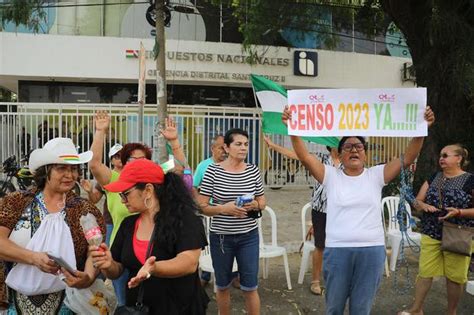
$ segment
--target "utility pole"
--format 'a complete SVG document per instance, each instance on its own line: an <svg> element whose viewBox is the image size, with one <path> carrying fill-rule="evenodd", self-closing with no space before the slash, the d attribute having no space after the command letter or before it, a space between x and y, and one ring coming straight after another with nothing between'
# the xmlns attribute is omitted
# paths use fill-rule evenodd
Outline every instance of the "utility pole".
<svg viewBox="0 0 474 315"><path fill-rule="evenodd" d="M166 140L161 134L160 129L165 129L165 121L168 115L167 106L166 70L165 59L166 54L165 45L164 14L165 0L155 0L156 32L156 39L155 47L158 51L156 59L156 86L157 108L158 122L155 126L154 135L154 160L159 163L163 163L168 161L168 155L166 147Z"/></svg>

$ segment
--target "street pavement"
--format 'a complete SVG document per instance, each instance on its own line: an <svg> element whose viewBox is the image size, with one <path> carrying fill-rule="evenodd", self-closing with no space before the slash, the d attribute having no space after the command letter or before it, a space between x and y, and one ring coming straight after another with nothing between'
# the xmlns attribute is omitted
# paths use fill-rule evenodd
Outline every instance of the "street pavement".
<svg viewBox="0 0 474 315"><path fill-rule="evenodd" d="M268 278L259 280L259 292L261 299L261 314L325 314L324 297L313 295L309 289L311 278L310 272L306 273L303 284L297 284L301 255L297 252L302 241L301 222L301 209L310 199L312 190L307 187L284 187L279 190L265 189L267 204L276 212L278 227L278 244L288 249L289 255L289 262L292 285L292 290L287 289L282 257L271 258ZM408 308L413 300L414 291L413 287L417 272L418 255L407 250L408 264L399 269L388 277L384 276L371 314L395 314L399 311ZM447 304L445 282L444 278L437 278L434 282L426 300L424 311L424 315L431 315L446 314ZM458 315L474 315L474 296L464 293L458 308ZM232 288L232 314L245 314L245 307L243 297L239 289ZM217 314L217 310L212 283L206 286L206 290L211 298L207 314ZM264 214L263 221L264 239L268 241L269 221ZM407 292L402 292L406 285L408 279L409 285ZM474 277L472 272L469 277Z"/></svg>

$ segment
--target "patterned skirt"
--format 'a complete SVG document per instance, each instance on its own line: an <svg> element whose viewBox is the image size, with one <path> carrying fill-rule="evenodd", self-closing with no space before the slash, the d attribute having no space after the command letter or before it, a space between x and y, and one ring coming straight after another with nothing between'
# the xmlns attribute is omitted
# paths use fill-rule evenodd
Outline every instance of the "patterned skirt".
<svg viewBox="0 0 474 315"><path fill-rule="evenodd" d="M58 292L47 294L31 296L27 296L17 292L9 288L9 300L10 304L7 313L9 315L26 315L33 314L38 315L42 314L55 315L73 315L74 313L64 304L65 292L64 290Z"/></svg>

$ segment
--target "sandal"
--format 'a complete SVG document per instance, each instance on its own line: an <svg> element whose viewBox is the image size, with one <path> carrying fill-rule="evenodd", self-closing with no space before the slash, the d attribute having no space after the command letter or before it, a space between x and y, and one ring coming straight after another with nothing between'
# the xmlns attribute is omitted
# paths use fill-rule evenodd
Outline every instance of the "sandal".
<svg viewBox="0 0 474 315"><path fill-rule="evenodd" d="M405 311L398 312L397 315L423 315L423 311L420 312L415 314L416 313L414 313L404 310Z"/></svg>
<svg viewBox="0 0 474 315"><path fill-rule="evenodd" d="M318 295L322 295L322 289L320 285L320 281L318 280L316 280L311 282L310 290L313 294Z"/></svg>

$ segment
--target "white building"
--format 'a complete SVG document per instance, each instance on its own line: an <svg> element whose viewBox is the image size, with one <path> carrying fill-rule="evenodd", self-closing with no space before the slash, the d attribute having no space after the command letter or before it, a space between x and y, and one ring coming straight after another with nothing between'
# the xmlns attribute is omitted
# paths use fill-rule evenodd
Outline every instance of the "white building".
<svg viewBox="0 0 474 315"><path fill-rule="evenodd" d="M254 107L254 99L250 89L249 74L253 73L265 75L288 88L348 88L413 87L413 82L403 80L403 67L410 59L382 55L378 53L406 55L406 49L401 53L393 43L394 35L387 34L384 40L368 41L353 31L353 38L341 37L337 51L269 46L258 48L262 56L256 66L246 63L246 54L238 42L241 38L235 26L226 27L225 18L230 19L225 11L217 11L201 1L185 1L188 9L193 10L195 14L185 14L172 11L170 26L167 30L167 78L170 103L243 106ZM103 0L103 5L85 6L89 1L70 1L65 3L70 5L49 8L47 21L40 25L40 34L34 35L24 27L17 28L8 24L0 35L0 86L18 93L19 102L92 102L123 103L136 101L139 43L143 42L149 57L153 48L153 28L144 17L149 4L129 2L119 5L112 5ZM316 32L305 34L306 43L296 39L296 35L283 30L281 37L289 45L308 46L307 41L316 43L312 46L322 47ZM154 102L155 63L151 57L147 63L147 102ZM332 23L331 13L327 11L327 22ZM306 61L315 52L316 58Z"/></svg>

